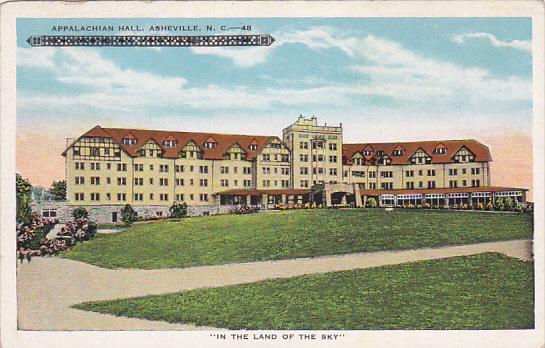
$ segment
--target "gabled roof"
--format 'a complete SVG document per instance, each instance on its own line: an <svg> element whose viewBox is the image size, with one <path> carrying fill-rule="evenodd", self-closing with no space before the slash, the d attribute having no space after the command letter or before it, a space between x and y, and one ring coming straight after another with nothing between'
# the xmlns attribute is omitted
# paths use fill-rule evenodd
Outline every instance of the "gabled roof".
<svg viewBox="0 0 545 348"><path fill-rule="evenodd" d="M236 143L247 153L246 158L250 160L254 159L271 139L278 137L272 136L248 135L209 133L168 131L118 128L104 128L97 126L81 136L95 136L111 138L131 157L139 157L138 149L150 140L154 141L161 146L167 138L176 141L176 147L164 148L163 158L178 158L178 152L192 140L203 152L203 159L215 159L219 160L223 159L223 155L229 147ZM122 140L128 133L132 134L137 140L136 146L132 146L123 144ZM217 146L211 149L203 148L201 145L205 143L211 137L217 142ZM257 150L253 151L249 149L249 145L253 142L257 145ZM64 153L72 146L71 144Z"/></svg>
<svg viewBox="0 0 545 348"><path fill-rule="evenodd" d="M483 144L473 139L465 140L448 140L426 141L415 142L375 143L343 144L343 164L348 165L352 165L352 158L355 153L361 152L369 146L376 152L381 150L392 159L391 165L402 164L408 164L410 159L414 153L421 149L429 155L432 159L431 163L439 164L442 163L452 163L454 154L460 150L464 146L475 155L475 162L493 161L492 160L489 148ZM447 149L446 154L435 154L433 150L437 147L438 144L443 144ZM401 145L405 150L402 155L394 156L393 151ZM377 159L374 153L369 159Z"/></svg>

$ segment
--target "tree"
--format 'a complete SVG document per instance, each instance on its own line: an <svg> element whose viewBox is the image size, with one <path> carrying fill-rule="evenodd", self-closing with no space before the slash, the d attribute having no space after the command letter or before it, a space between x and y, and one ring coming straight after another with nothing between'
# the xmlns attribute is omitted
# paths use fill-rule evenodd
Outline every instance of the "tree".
<svg viewBox="0 0 545 348"><path fill-rule="evenodd" d="M169 209L170 213L170 216L174 218L182 218L186 216L187 214L187 204L184 202L180 203L176 202L172 204L172 205Z"/></svg>
<svg viewBox="0 0 545 348"><path fill-rule="evenodd" d="M65 180L64 180L57 181L53 181L53 182L49 191L53 196L54 200L62 201L66 200L66 182Z"/></svg>
<svg viewBox="0 0 545 348"><path fill-rule="evenodd" d="M73 210L72 214L75 219L86 218L88 217L88 213L86 209L82 207L80 207Z"/></svg>
<svg viewBox="0 0 545 348"><path fill-rule="evenodd" d="M30 218L32 210L30 205L32 197L31 193L32 187L28 179L23 179L20 174L16 173L16 220L24 224L28 224L30 222Z"/></svg>
<svg viewBox="0 0 545 348"><path fill-rule="evenodd" d="M121 219L124 223L124 224L128 226L129 225L133 222L137 220L137 213L132 207L130 204L127 204L122 208L121 213Z"/></svg>

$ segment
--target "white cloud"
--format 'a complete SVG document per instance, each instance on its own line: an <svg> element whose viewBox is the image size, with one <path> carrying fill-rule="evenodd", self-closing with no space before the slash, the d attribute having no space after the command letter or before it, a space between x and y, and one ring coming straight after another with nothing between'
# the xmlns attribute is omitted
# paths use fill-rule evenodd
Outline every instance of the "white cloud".
<svg viewBox="0 0 545 348"><path fill-rule="evenodd" d="M428 58L413 52L403 47L398 43L368 35L359 41L354 53L365 60L365 64L354 66L353 69L367 76L370 81L367 86L371 92L413 102L437 100L438 97L448 101L454 101L479 103L485 100L511 101L520 100L529 100L531 96L531 81L517 77L501 78L491 76L487 70L476 67L465 67L451 63Z"/></svg>
<svg viewBox="0 0 545 348"><path fill-rule="evenodd" d="M314 28L309 30L279 37L281 43L301 43L314 50L336 47L352 57L352 70L362 75L359 83L341 83L322 81L318 84L291 85L282 83L266 88L252 88L244 86L223 86L211 85L193 88L183 76L165 76L121 67L117 63L105 58L96 50L89 48L51 48L38 55L34 49L18 48L18 65L45 69L53 73L54 79L68 87L77 87L80 93L68 95L53 92L43 94L19 92L19 110L38 112L45 109L78 110L82 108L106 112L114 110L127 113L141 114L154 110L200 110L204 112L212 110L273 110L280 106L292 108L297 111L303 109L317 110L334 107L360 110L365 104L364 100L370 96L379 96L425 107L438 104L449 105L454 109L481 109L511 102L531 100L531 81L516 77L502 78L493 76L484 68L464 67L448 62L431 59L409 50L397 43L370 35L359 38L336 37L329 29ZM257 48L235 51L221 48L211 52L233 60L237 65L248 66L266 59L267 54ZM203 52L212 48L202 48Z"/></svg>
<svg viewBox="0 0 545 348"><path fill-rule="evenodd" d="M333 32L330 28L324 27L316 27L306 30L276 33L271 34L276 41L270 46L246 47L192 47L191 51L196 54L205 55L212 55L221 57L231 59L235 65L246 68L265 63L269 55L275 50L286 44L302 44L313 50L336 48L340 49L348 55L353 55L353 48L357 42L357 38L344 38L334 37Z"/></svg>
<svg viewBox="0 0 545 348"><path fill-rule="evenodd" d="M466 39L484 39L489 41L493 46L498 47L508 47L523 50L528 52L532 52L532 47L531 40L522 40L502 41L496 38L493 34L481 32L474 33L469 33L457 35L452 37L452 41L460 44L464 43Z"/></svg>

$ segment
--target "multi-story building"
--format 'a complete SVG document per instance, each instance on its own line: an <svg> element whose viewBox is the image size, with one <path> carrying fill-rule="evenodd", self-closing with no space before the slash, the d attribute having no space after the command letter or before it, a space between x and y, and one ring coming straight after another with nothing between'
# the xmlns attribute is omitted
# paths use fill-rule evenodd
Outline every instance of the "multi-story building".
<svg viewBox="0 0 545 348"><path fill-rule="evenodd" d="M69 207L85 206L101 221L118 221L121 207L129 203L142 215L166 215L173 202L187 202L192 214L217 214L236 204L260 205L264 209L280 203L303 203L311 201L328 206L339 204L363 205L368 197L376 197L382 206L431 203L436 204L453 204L483 202L496 196L512 197L522 202L525 198L525 189L491 187L490 163L492 159L488 148L475 140L445 140L416 142L343 144L342 124L338 126L319 125L315 117L307 119L301 116L295 122L283 130L283 140L276 136L243 135L108 128L97 126L71 142L63 153L66 163L67 203Z"/></svg>

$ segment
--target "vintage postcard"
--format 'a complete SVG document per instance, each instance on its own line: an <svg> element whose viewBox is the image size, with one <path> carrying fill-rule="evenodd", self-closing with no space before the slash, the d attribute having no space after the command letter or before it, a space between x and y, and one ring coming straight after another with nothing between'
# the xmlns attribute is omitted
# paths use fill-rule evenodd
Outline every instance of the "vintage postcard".
<svg viewBox="0 0 545 348"><path fill-rule="evenodd" d="M2 4L2 344L7 347L60 346L306 346L409 347L434 346L537 347L545 343L543 333L543 2L430 3L424 2L343 2L21 3Z"/></svg>

